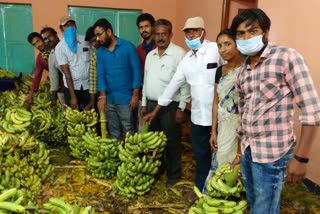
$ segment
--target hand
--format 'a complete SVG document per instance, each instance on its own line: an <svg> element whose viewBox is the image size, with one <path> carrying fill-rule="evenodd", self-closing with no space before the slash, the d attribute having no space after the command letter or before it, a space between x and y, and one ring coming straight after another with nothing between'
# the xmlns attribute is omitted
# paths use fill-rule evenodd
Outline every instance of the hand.
<svg viewBox="0 0 320 214"><path fill-rule="evenodd" d="M90 110L94 108L94 103L90 102L89 104L85 106L84 111Z"/></svg>
<svg viewBox="0 0 320 214"><path fill-rule="evenodd" d="M211 148L211 150L217 150L218 149L217 144L217 138L216 133L212 134L211 135L209 141Z"/></svg>
<svg viewBox="0 0 320 214"><path fill-rule="evenodd" d="M56 105L57 100L56 99L52 99L50 106L52 108L54 108Z"/></svg>
<svg viewBox="0 0 320 214"><path fill-rule="evenodd" d="M24 105L27 106L29 106L32 102L32 95L28 95L25 99L24 101Z"/></svg>
<svg viewBox="0 0 320 214"><path fill-rule="evenodd" d="M139 96L137 95L133 95L131 98L129 105L132 112L132 110L133 110L138 106L139 102Z"/></svg>
<svg viewBox="0 0 320 214"><path fill-rule="evenodd" d="M236 156L232 163L231 162L230 170L231 168L231 172L235 166L236 165L240 164L240 158Z"/></svg>
<svg viewBox="0 0 320 214"><path fill-rule="evenodd" d="M147 111L146 106L142 106L140 110L140 116L143 117L147 114Z"/></svg>
<svg viewBox="0 0 320 214"><path fill-rule="evenodd" d="M286 169L285 176L284 176L287 182L289 183L293 183L298 182L304 179L305 178L307 167L306 169L307 164L305 163L298 162L296 159L292 158L289 162Z"/></svg>
<svg viewBox="0 0 320 214"><path fill-rule="evenodd" d="M179 108L176 112L175 119L176 123L179 124L183 123L185 119L184 115L184 111L181 111Z"/></svg>
<svg viewBox="0 0 320 214"><path fill-rule="evenodd" d="M105 113L106 112L106 108L107 102L105 98L101 99L99 99L98 102L98 108L99 112L104 112Z"/></svg>
<svg viewBox="0 0 320 214"><path fill-rule="evenodd" d="M71 99L70 104L72 109L78 109L78 107L77 98L75 97L71 97Z"/></svg>
<svg viewBox="0 0 320 214"><path fill-rule="evenodd" d="M155 111L154 111L148 114L143 117L143 123L148 122L149 122L149 125L156 116L157 115Z"/></svg>

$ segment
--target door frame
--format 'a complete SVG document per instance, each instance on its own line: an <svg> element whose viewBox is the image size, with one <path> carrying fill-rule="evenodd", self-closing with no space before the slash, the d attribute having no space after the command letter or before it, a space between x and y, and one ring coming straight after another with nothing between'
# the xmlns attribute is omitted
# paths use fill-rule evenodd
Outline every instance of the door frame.
<svg viewBox="0 0 320 214"><path fill-rule="evenodd" d="M231 0L223 0L222 13L221 25L221 29L219 30L223 30L227 28L228 28L229 18L230 8L230 4ZM252 0L254 1L254 5L256 9L258 6L258 0Z"/></svg>

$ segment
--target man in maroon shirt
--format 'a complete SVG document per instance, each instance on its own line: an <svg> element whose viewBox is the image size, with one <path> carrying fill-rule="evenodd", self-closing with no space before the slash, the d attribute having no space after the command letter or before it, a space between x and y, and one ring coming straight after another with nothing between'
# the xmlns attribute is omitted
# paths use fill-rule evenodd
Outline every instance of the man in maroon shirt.
<svg viewBox="0 0 320 214"><path fill-rule="evenodd" d="M42 77L42 74L44 69L48 71L48 58L50 54L50 50L45 44L40 34L36 32L34 32L28 35L28 42L34 46L34 47L40 51L36 59L36 64L34 77L32 85L30 91L29 95L25 98L24 103L27 107L28 106L32 103L32 99L33 93L38 91L40 82Z"/></svg>
<svg viewBox="0 0 320 214"><path fill-rule="evenodd" d="M139 29L140 34L143 39L143 42L137 47L137 51L139 56L140 61L142 70L142 82L144 78L144 71L145 61L146 57L149 52L157 47L153 38L152 33L152 27L155 22L155 21L154 17L150 14L146 13L142 13L137 19L137 25ZM142 120L141 115L137 113L140 112L142 96L142 88L140 89L139 104L138 112L133 115L138 115L139 121L139 130L137 131L141 132L142 130Z"/></svg>

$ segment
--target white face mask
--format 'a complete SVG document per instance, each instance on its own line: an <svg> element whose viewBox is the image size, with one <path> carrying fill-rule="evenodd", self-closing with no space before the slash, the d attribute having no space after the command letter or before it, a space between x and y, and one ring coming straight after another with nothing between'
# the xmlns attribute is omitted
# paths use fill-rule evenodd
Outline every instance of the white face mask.
<svg viewBox="0 0 320 214"><path fill-rule="evenodd" d="M247 40L236 40L237 47L240 52L245 55L252 56L254 56L258 54L264 46L264 44L262 40L263 38L263 34L258 36L257 36Z"/></svg>

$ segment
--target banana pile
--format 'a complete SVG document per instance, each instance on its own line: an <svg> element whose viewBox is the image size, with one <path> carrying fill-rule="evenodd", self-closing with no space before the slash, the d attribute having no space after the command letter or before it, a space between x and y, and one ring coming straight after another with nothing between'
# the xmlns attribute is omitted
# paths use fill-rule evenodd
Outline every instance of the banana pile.
<svg viewBox="0 0 320 214"><path fill-rule="evenodd" d="M32 212L27 211L24 206L31 206L35 204L26 198L27 189L21 189L17 190L16 188L11 188L9 189L4 189L0 195L0 205L1 213L25 213L27 214Z"/></svg>
<svg viewBox="0 0 320 214"><path fill-rule="evenodd" d="M91 134L88 131L82 138L86 144L86 148L89 153L89 157L85 159L88 163L88 171L92 174L98 178L103 178L103 179L115 177L114 176L120 164L120 161L118 155L119 154L118 147L121 144L115 139L112 140L107 138L103 139L101 137Z"/></svg>
<svg viewBox="0 0 320 214"><path fill-rule="evenodd" d="M199 199L195 202L195 206L191 207L189 210L188 214L237 214L241 214L247 209L247 205L248 205L246 200L237 200L239 201L226 200L214 198L210 196L202 194L201 193L197 187L194 187L194 190Z"/></svg>
<svg viewBox="0 0 320 214"><path fill-rule="evenodd" d="M66 202L65 202L63 198L50 198L48 203L43 204L43 209L49 214L57 214L55 213L62 214L94 214L95 212L95 210L90 206L84 207L86 208L81 207L79 203L74 204L73 206Z"/></svg>
<svg viewBox="0 0 320 214"><path fill-rule="evenodd" d="M229 196L240 197L241 192L245 192L241 177L239 175L240 165L236 165L233 171L231 173L230 167L230 163L226 163L217 169L214 176L208 181L207 185L207 189L210 196L215 197L223 197L228 198Z"/></svg>
<svg viewBox="0 0 320 214"><path fill-rule="evenodd" d="M0 68L0 79L13 79L18 77L11 71L9 71L3 68Z"/></svg>
<svg viewBox="0 0 320 214"><path fill-rule="evenodd" d="M27 131L17 134L11 134L4 131L0 131L0 176L1 186L7 188L25 188L31 192L29 196L31 199L34 196L38 195L41 190L42 182L47 180L54 175L54 167L50 164L49 151L45 149L45 144L38 141Z"/></svg>
<svg viewBox="0 0 320 214"><path fill-rule="evenodd" d="M5 116L5 119L0 122L1 124L1 126L6 132L11 133L23 132L24 131L31 125L31 121L32 113L22 108L17 108L15 109L8 109Z"/></svg>
<svg viewBox="0 0 320 214"><path fill-rule="evenodd" d="M97 132L95 127L98 122L98 115L93 109L89 111L82 111L82 112L73 109L68 106L66 106L66 110L64 113L65 118L67 127L68 139L69 146L72 150L71 155L76 158L82 160L89 156L86 148L86 144L82 137L87 132L92 133L94 136Z"/></svg>
<svg viewBox="0 0 320 214"><path fill-rule="evenodd" d="M124 145L119 145L119 157L122 162L118 169L117 174L117 179L114 184L114 187L119 190L119 194L126 197L131 198L135 195L142 195L149 191L154 181L154 177L157 173L160 165L161 165L161 161L159 160L166 145L166 136L161 132L147 132L147 123L145 123L142 133L136 133L133 136L129 133L126 134L125 143Z"/></svg>

